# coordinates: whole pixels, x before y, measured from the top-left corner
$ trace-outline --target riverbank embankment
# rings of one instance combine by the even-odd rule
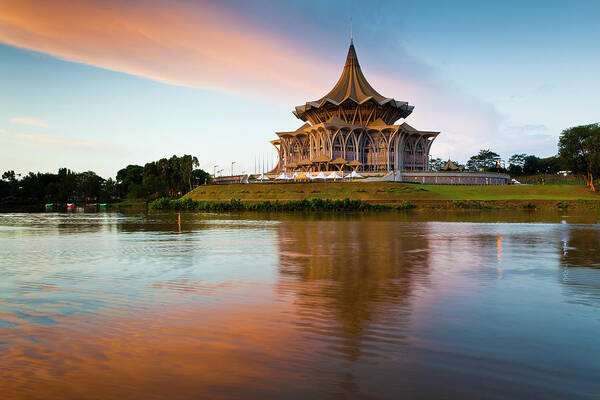
[[[479,186],[424,185],[387,182],[347,182],[341,183],[326,182],[322,183],[283,183],[210,185],[198,187],[183,197],[182,201],[188,199],[200,203],[229,203],[232,199],[243,204],[248,204],[247,208],[253,208],[252,204],[293,202],[290,204],[317,199],[323,201],[359,201],[364,204],[386,206],[390,208],[469,209],[486,209],[585,208],[600,208],[600,194],[592,192],[583,185],[525,185]]]

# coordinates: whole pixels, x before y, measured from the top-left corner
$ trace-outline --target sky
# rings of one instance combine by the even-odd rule
[[[143,164],[166,156],[189,154],[197,156],[202,168],[212,173],[216,164],[228,174],[234,161],[234,173],[255,171],[255,159],[276,163],[276,153],[269,142],[276,138],[275,132],[295,130],[304,123],[291,114],[294,107],[321,97],[333,87],[341,72],[350,41],[350,19],[356,50],[365,76],[382,95],[411,103],[416,108],[405,121],[417,129],[442,132],[431,147],[432,156],[464,162],[481,149],[491,149],[506,159],[515,152],[544,156],[556,155],[559,133],[567,127],[599,121],[600,2],[596,1],[355,1],[133,1],[90,0],[68,1],[0,0],[0,170],[55,172],[60,166],[79,171],[93,170],[107,179],[128,164]]]

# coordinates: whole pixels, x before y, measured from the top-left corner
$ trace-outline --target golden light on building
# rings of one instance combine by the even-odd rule
[[[429,153],[432,142],[440,132],[420,131],[405,123],[395,124],[397,120],[407,118],[415,108],[406,102],[382,96],[370,85],[362,72],[352,40],[351,41],[344,68],[340,77],[333,89],[320,99],[296,107],[292,114],[306,123],[293,132],[276,132],[279,138],[270,142],[278,149],[279,162],[273,172],[314,171],[341,169],[345,167],[365,171],[416,170],[428,170]]]

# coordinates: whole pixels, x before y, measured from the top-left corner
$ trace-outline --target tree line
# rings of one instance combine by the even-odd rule
[[[512,155],[508,160],[508,165],[502,161],[500,155],[488,149],[481,149],[478,154],[471,156],[465,165],[461,164],[456,161],[452,161],[455,165],[464,170],[473,172],[478,171],[507,173],[513,176],[519,176],[539,174],[554,174],[567,169],[567,165],[560,157],[556,156],[541,158],[534,155],[529,155],[524,153]],[[431,159],[430,165],[432,170],[440,171],[447,162],[439,158]]]
[[[591,190],[596,191],[595,183],[600,175],[600,123],[591,124],[572,127],[562,131],[558,143],[558,155],[542,158],[533,155],[521,154],[514,154],[508,160],[508,165],[502,162],[500,155],[489,149],[481,149],[478,154],[471,156],[465,165],[452,161],[455,165],[462,169],[470,171],[500,172],[509,174],[513,176],[523,176],[539,174],[555,174],[561,171],[566,171],[584,176],[586,184]],[[440,158],[431,159],[430,166],[432,170],[441,170],[446,162]]]
[[[197,158],[187,155],[180,157],[174,156],[168,159],[164,158],[160,160],[148,163],[144,166],[134,165],[130,165],[118,171],[116,178],[120,193],[128,197],[149,199],[157,197],[172,197],[182,195],[193,189],[195,186],[207,183],[211,180],[211,176],[206,171],[197,168],[199,163]]]
[[[106,203],[128,198],[143,199],[147,201],[164,196],[175,196],[185,194],[196,186],[203,184],[211,179],[210,175],[202,169],[198,169],[199,163],[196,157],[189,155],[184,155],[180,157],[174,155],[170,158],[165,158],[147,163],[143,166],[137,165],[130,165],[118,171],[116,178],[105,179],[92,171],[76,172],[66,168],[60,168],[57,173],[38,173],[31,172],[21,177],[11,170],[3,172],[0,182],[0,203],[9,204],[70,203]]]

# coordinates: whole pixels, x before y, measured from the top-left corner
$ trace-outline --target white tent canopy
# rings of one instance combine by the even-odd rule
[[[278,177],[274,178],[277,180],[287,180],[294,179],[289,177],[285,174],[285,173],[281,173]]]
[[[326,176],[325,175],[322,171],[320,172],[315,176],[313,175],[312,179],[326,179]]]
[[[328,179],[342,179],[344,178],[336,173],[338,172],[332,172],[325,178]]]
[[[354,179],[357,178],[363,178],[363,176],[359,174],[355,171],[352,171],[351,174],[349,174],[346,178]]]
[[[266,175],[262,174],[260,175],[255,179],[262,181],[268,181],[269,179]]]

